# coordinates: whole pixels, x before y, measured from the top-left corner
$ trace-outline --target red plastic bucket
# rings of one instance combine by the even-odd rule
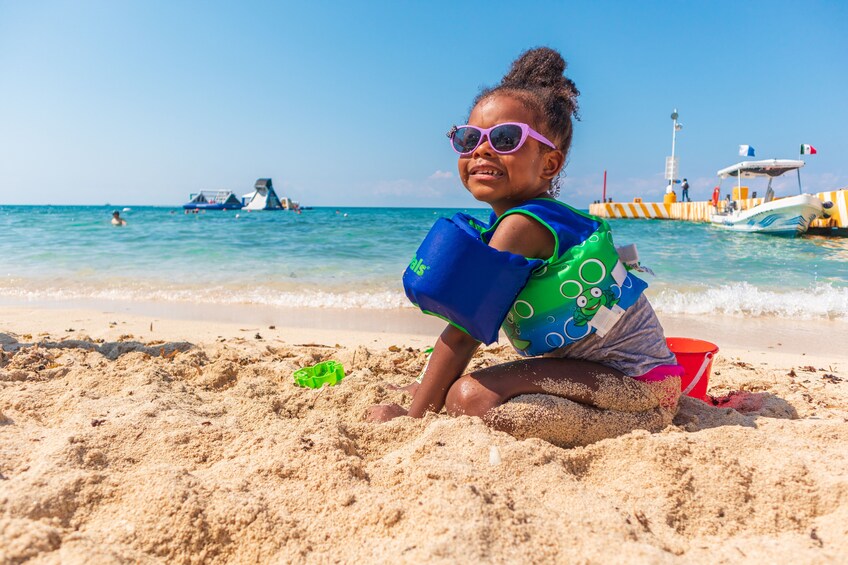
[[[717,345],[703,340],[679,337],[670,337],[666,339],[669,348],[675,355],[679,364],[684,367],[684,374],[681,380],[681,389],[683,394],[706,401],[706,394],[713,358],[719,349]]]

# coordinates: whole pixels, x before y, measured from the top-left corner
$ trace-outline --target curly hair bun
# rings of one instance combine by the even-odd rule
[[[551,48],[543,47],[526,51],[519,56],[512,64],[510,71],[503,77],[502,82],[505,86],[510,83],[525,86],[539,86],[546,87],[557,86],[561,83],[567,64],[560,54]]]
[[[502,79],[501,86],[507,88],[530,89],[552,89],[555,96],[568,101],[572,115],[577,113],[577,98],[580,94],[573,81],[563,74],[568,65],[561,54],[555,50],[547,47],[540,47],[524,51],[513,63],[510,70]]]

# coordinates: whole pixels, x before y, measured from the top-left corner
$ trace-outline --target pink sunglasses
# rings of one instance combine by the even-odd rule
[[[456,152],[464,156],[470,154],[481,144],[484,137],[488,139],[490,147],[498,154],[510,154],[519,150],[530,137],[556,150],[556,145],[538,132],[525,123],[513,122],[507,122],[485,129],[470,125],[453,126],[447,135],[451,141],[451,145]]]

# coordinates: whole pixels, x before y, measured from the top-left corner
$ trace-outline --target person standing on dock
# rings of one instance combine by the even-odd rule
[[[681,201],[690,202],[692,201],[689,197],[689,186],[688,182],[685,177],[682,182],[681,189],[682,189],[681,196]]]

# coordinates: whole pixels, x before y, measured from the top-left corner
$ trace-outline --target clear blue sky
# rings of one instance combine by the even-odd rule
[[[848,2],[472,2],[438,1],[402,2],[28,1],[0,0],[0,204],[47,204],[179,205],[195,190],[223,188],[248,193],[257,177],[272,177],[279,192],[309,205],[474,206],[456,177],[456,160],[443,133],[454,123],[463,123],[479,87],[496,83],[521,51],[542,44],[561,50],[579,89],[582,119],[577,125],[561,198],[580,207],[601,196],[603,170],[608,170],[608,194],[617,200],[662,198],[664,160],[671,150],[671,109],[678,108],[683,128],[676,138],[682,176],[688,176],[694,197],[707,198],[716,182],[715,171],[738,161],[738,144],[754,145],[758,158],[797,158],[800,143],[813,144],[820,153],[809,158],[801,177],[811,192],[848,186]]]

